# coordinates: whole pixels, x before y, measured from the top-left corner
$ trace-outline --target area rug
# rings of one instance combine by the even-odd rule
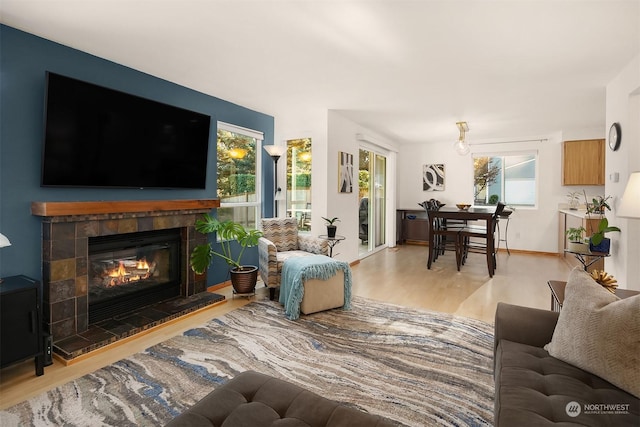
[[[493,393],[492,366],[493,328],[488,323],[441,313],[406,308],[355,297],[350,311],[337,309],[300,317],[297,321],[286,320],[281,304],[267,300],[254,302],[139,353],[0,412],[0,426],[54,425],[77,426],[154,426],[163,425],[214,389],[245,370],[254,370],[290,381],[321,395],[367,412],[379,414],[405,426],[491,426],[493,419]]]

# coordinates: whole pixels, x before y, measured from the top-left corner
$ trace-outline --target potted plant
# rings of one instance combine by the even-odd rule
[[[577,209],[579,205],[579,200],[580,194],[577,190],[573,192],[569,192],[566,197],[567,197],[570,211],[571,210],[577,210]]]
[[[612,210],[607,202],[612,196],[596,196],[592,198],[592,203],[587,203],[587,217],[591,220],[591,214],[597,214],[600,218],[597,231],[591,230],[591,235],[589,238],[589,249],[593,252],[609,253],[610,249],[610,239],[605,237],[605,233],[615,231],[619,232],[621,231],[619,227],[609,225],[608,220],[605,215],[605,210]],[[585,201],[587,200],[585,193]]]
[[[621,232],[620,228],[613,226],[609,226],[608,220],[606,217],[602,217],[598,224],[598,230],[592,234],[589,240],[589,247],[592,252],[598,252],[609,253],[610,249],[610,239],[605,237],[605,233],[614,231]]]
[[[247,230],[239,223],[228,220],[222,222],[206,213],[202,218],[196,221],[195,227],[198,232],[205,234],[216,233],[220,239],[220,250],[216,252],[210,242],[196,246],[193,250],[190,257],[190,264],[193,271],[198,274],[202,274],[211,264],[214,256],[218,256],[230,266],[230,275],[233,288],[236,294],[249,294],[254,292],[257,280],[258,266],[242,265],[242,257],[246,248],[256,246],[263,233],[258,230]],[[232,241],[237,241],[241,248],[234,257]]]
[[[334,238],[336,234],[337,226],[333,223],[340,221],[337,217],[331,218],[331,219],[323,217],[321,218],[326,221],[327,233],[328,237],[333,238]]]
[[[568,228],[565,233],[569,241],[567,249],[573,252],[583,253],[588,251],[588,247],[584,240],[583,235],[587,230],[583,226],[577,227]]]
[[[592,198],[592,202],[587,204],[587,213],[594,213],[604,215],[605,211],[611,209],[607,202],[612,196],[596,196]],[[586,201],[586,195],[585,198]]]

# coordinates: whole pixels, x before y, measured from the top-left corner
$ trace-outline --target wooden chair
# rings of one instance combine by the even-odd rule
[[[429,243],[429,253],[427,266],[430,270],[432,262],[435,262],[439,256],[444,254],[447,251],[453,251],[456,255],[456,263],[458,271],[460,270],[462,252],[458,235],[459,231],[464,228],[465,224],[445,220],[434,216],[434,214],[440,207],[436,204],[428,201],[427,206],[427,213],[429,220],[429,225],[432,229],[433,238]]]
[[[459,231],[459,246],[461,254],[460,259],[461,264],[464,264],[469,253],[482,253],[486,255],[488,269],[490,277],[492,277],[497,267],[495,236],[496,229],[499,218],[503,211],[506,205],[502,202],[498,202],[496,209],[492,217],[491,224],[489,230],[486,226],[476,225],[467,225]],[[491,245],[488,243],[491,238]]]

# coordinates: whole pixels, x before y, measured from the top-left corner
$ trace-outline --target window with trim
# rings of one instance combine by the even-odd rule
[[[312,158],[311,151],[312,147],[311,138],[287,140],[287,182],[286,186],[287,204],[287,216],[293,217],[297,218],[299,231],[306,232],[310,232],[311,224],[311,170]]]
[[[537,177],[536,173],[537,157],[537,152],[522,153],[502,155],[498,154],[477,153],[473,155],[474,175],[474,205],[495,205],[499,201],[511,206],[535,207],[537,197]]]
[[[260,150],[264,134],[260,132],[221,122],[217,123],[217,196],[220,200],[220,206],[217,210],[218,220],[231,220],[241,223],[245,228],[256,229],[259,216],[261,201],[258,167],[260,163]]]

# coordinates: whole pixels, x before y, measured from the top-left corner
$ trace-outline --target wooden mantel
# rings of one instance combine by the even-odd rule
[[[59,216],[125,213],[145,212],[156,211],[172,211],[187,210],[210,209],[218,208],[221,205],[219,199],[186,199],[184,200],[120,201],[100,201],[78,202],[32,202],[31,207],[31,213],[36,216],[51,217]]]

